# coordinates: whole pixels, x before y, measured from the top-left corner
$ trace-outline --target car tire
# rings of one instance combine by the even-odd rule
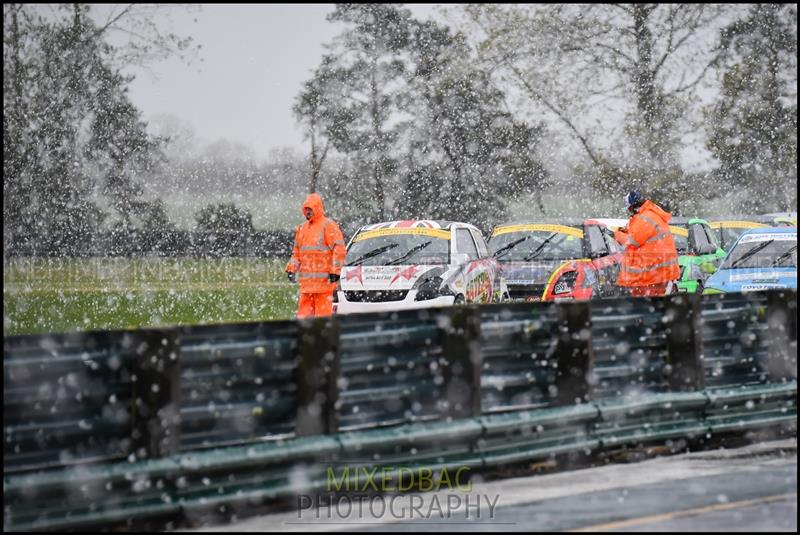
[[[464,296],[460,294],[456,296],[454,301],[453,306],[457,306],[466,304],[466,301]]]

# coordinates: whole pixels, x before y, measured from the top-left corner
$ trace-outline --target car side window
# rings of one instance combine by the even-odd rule
[[[719,246],[717,236],[713,229],[707,226],[703,225],[704,230],[709,243],[713,244],[716,250]]]
[[[464,228],[460,228],[456,230],[456,239],[457,251],[460,253],[466,253],[471,261],[478,259],[478,252],[472,237],[468,229]]]
[[[479,254],[480,258],[485,258],[489,256],[488,249],[484,240],[482,236],[479,232],[472,230],[471,233],[475,243],[477,246],[477,250]]]
[[[604,229],[603,233],[609,253],[613,254],[622,251],[620,244],[614,239],[613,232],[609,229]]]
[[[583,228],[588,238],[588,251],[590,259],[608,255],[608,249],[601,230],[597,225],[588,225]]]

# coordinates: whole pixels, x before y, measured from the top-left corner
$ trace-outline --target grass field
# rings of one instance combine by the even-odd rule
[[[4,261],[4,336],[22,334],[69,331],[269,320],[292,318],[296,310],[297,286],[288,283],[283,272],[286,260],[268,259],[192,259],[148,258],[142,259],[17,259]]]

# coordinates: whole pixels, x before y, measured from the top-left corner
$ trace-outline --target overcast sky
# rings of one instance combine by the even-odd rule
[[[257,157],[265,158],[273,148],[290,147],[306,153],[308,148],[291,110],[295,98],[320,62],[326,45],[345,28],[342,24],[328,22],[325,17],[334,10],[334,4],[227,4],[189,7],[175,6],[159,10],[157,22],[162,31],[170,31],[182,36],[190,36],[202,47],[196,59],[189,65],[174,58],[151,64],[147,70],[128,70],[137,77],[130,85],[130,97],[149,123],[162,114],[171,114],[191,126],[199,142],[211,142],[221,139],[238,142],[252,149]],[[690,170],[707,167],[709,159],[698,130],[687,134],[682,155],[683,165]],[[443,21],[439,4],[404,4],[418,20],[433,17]],[[556,163],[564,159],[559,154]]]
[[[170,59],[151,65],[149,71],[130,71],[137,76],[130,86],[130,98],[148,120],[162,113],[175,115],[190,124],[199,138],[211,141],[222,138],[239,142],[252,148],[258,156],[266,156],[271,148],[287,146],[305,150],[302,134],[291,111],[295,96],[318,65],[324,52],[323,44],[328,43],[343,29],[342,25],[329,22],[324,17],[335,9],[333,4],[298,4],[228,5],[207,5],[189,10],[177,6],[160,16],[163,27],[180,35],[190,35],[201,48],[198,59],[188,66],[177,59]],[[426,18],[435,12],[434,4],[407,5],[417,17]]]

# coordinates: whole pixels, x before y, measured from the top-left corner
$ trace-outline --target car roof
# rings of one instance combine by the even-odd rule
[[[498,224],[493,227],[494,228],[517,225],[554,224],[577,227],[583,226],[584,222],[588,219],[573,217],[562,217],[560,218],[542,218],[518,220]]]
[[[620,227],[624,226],[628,224],[629,220],[628,218],[617,218],[595,217],[587,218],[587,221],[591,221],[595,223],[604,225],[608,227]]]
[[[749,229],[742,233],[741,236],[752,234],[777,234],[790,233],[797,234],[797,227],[763,227],[759,228]]]
[[[365,225],[360,228],[359,231],[382,229],[389,228],[410,228],[449,229],[456,225],[466,226],[477,230],[476,226],[469,223],[449,221],[445,220],[400,220],[383,222]]]
[[[760,223],[770,223],[780,216],[762,215],[729,215],[725,216],[710,216],[705,218],[708,222],[731,221],[744,221]]]
[[[678,217],[672,217],[669,222],[669,225],[688,225],[693,222],[696,223],[707,223],[709,222],[708,218],[702,218],[693,216],[691,217],[685,217],[682,216]]]

